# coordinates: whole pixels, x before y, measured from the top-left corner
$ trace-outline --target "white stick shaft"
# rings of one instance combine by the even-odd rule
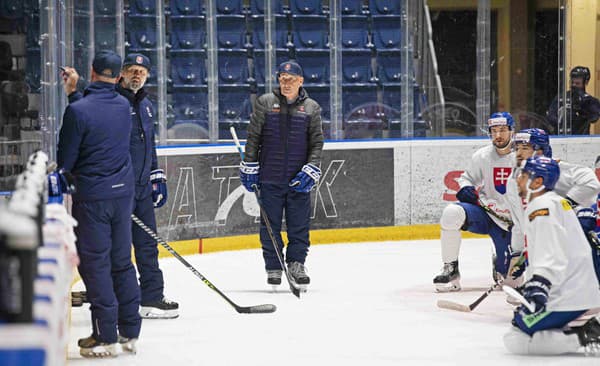
[[[524,296],[519,293],[518,291],[513,288],[509,286],[503,285],[502,290],[508,295],[516,299],[523,305],[531,312],[535,312],[535,305],[527,301]]]
[[[234,140],[234,142],[240,154],[243,154],[243,150],[241,146],[236,132],[234,126],[230,127],[230,132]]]

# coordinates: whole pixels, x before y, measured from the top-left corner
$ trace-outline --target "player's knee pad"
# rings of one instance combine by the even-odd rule
[[[465,223],[466,219],[466,214],[464,209],[460,205],[454,204],[450,204],[444,208],[440,221],[441,227],[444,230],[460,230]]]
[[[515,327],[511,327],[511,329],[504,335],[503,339],[505,347],[508,351],[514,354],[525,355],[529,353],[529,343],[531,338],[526,334],[519,329]]]

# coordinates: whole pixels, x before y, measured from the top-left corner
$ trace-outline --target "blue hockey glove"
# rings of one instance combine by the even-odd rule
[[[240,164],[240,179],[243,186],[245,187],[247,191],[252,192],[256,191],[254,187],[259,188],[259,170],[260,170],[258,162],[248,162],[242,161]]]
[[[321,170],[316,166],[310,163],[308,163],[302,167],[301,171],[290,181],[289,186],[293,188],[295,191],[305,193],[310,192],[318,182],[321,176]]]
[[[460,202],[470,203],[472,204],[479,205],[479,196],[474,186],[466,186],[462,188],[457,192],[456,197]]]
[[[166,176],[163,169],[157,169],[152,171],[150,175],[150,179],[152,186],[152,197],[153,203],[155,208],[160,208],[166,203],[167,199],[167,181]]]
[[[577,210],[576,214],[580,224],[585,233],[592,231],[596,228],[596,215],[593,210],[593,209],[588,207],[584,207]]]
[[[550,291],[551,285],[550,281],[543,277],[538,275],[533,275],[533,277],[523,285],[523,295],[527,301],[535,305],[535,310],[533,313],[523,305],[519,307],[519,311],[526,315],[535,314],[539,314],[545,311],[548,298],[548,292]]]
[[[55,171],[47,175],[48,187],[48,203],[54,203],[63,204],[63,194],[67,194],[71,193],[70,185],[66,177],[60,172]]]

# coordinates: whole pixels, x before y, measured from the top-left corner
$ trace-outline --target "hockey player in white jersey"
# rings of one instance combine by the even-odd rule
[[[587,352],[600,351],[600,324],[594,316],[579,327],[568,326],[570,322],[582,319],[583,315],[593,313],[593,309],[600,307],[600,294],[586,238],[570,203],[553,191],[560,175],[559,163],[549,157],[537,156],[526,160],[517,178],[519,195],[528,203],[522,223],[525,236],[525,255],[529,262],[525,274],[526,281],[522,290],[524,299],[535,307],[532,312],[524,304],[515,310],[511,328],[504,338],[504,344],[510,352],[518,354],[533,354],[550,355],[576,352],[583,346]]]
[[[591,206],[600,192],[600,184],[593,170],[587,167],[562,161],[558,161],[560,169],[560,175],[554,188],[554,192],[566,199],[572,206],[585,233],[595,229],[596,216]],[[516,154],[516,162],[518,167],[525,160],[533,156],[541,156],[552,157],[552,150],[549,135],[542,129],[532,128],[519,131],[514,138]],[[506,198],[510,208],[513,222],[511,243],[514,259],[523,250],[524,240],[522,229],[525,206],[519,196],[517,187],[516,176],[516,169],[507,183],[507,191]],[[519,285],[518,277],[522,274],[522,264],[512,263],[508,282],[513,281],[512,285]],[[598,270],[600,276],[600,265]]]
[[[488,126],[492,144],[479,149],[473,154],[470,167],[456,180],[461,188],[456,195],[459,202],[450,204],[444,209],[440,220],[441,228],[441,243],[443,266],[442,272],[432,280],[438,292],[460,291],[460,275],[458,265],[458,259],[461,241],[460,229],[480,234],[489,234],[494,244],[496,254],[495,265],[496,270],[505,277],[508,271],[510,244],[511,237],[509,232],[510,214],[504,198],[506,191],[506,183],[515,165],[514,154],[512,150],[512,137],[514,125],[513,117],[507,112],[499,112],[491,115],[488,121]]]

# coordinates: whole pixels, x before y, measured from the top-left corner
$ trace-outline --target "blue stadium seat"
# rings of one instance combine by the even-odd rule
[[[346,50],[342,52],[342,80],[343,84],[366,85],[372,82],[371,61],[371,52],[367,50]]]
[[[173,107],[176,123],[179,121],[208,121],[208,95],[206,86],[198,88],[194,87],[174,87],[172,97]]]
[[[289,0],[290,10],[292,14],[305,15],[321,15],[322,11],[321,0]]]
[[[150,15],[156,13],[156,0],[129,0],[129,5],[130,15]]]
[[[245,52],[225,51],[218,52],[218,64],[219,84],[232,85],[244,85],[248,83],[248,59]]]
[[[304,77],[304,85],[323,85],[329,83],[329,78],[330,60],[328,51],[311,51],[299,50],[296,54],[297,60],[303,69]]]
[[[371,14],[376,15],[374,14],[391,15],[400,15],[400,1],[396,0],[369,0],[369,7]]]
[[[375,117],[374,113],[370,113],[377,104],[377,90],[375,86],[368,85],[364,86],[357,86],[345,85],[342,89],[342,110],[344,120],[363,120],[374,119]]]
[[[254,77],[258,85],[264,85],[265,81],[265,53],[263,49],[263,51],[254,52],[253,64],[254,66]],[[287,52],[276,52],[276,59],[275,64],[273,70],[268,71],[274,75],[275,75],[278,65],[289,59]]]
[[[29,86],[32,93],[40,93],[41,89],[40,76],[41,78],[41,55],[40,48],[39,47],[35,48],[28,48],[26,51],[26,81]]]
[[[322,120],[327,121],[331,120],[330,111],[330,90],[329,86],[315,86],[305,85],[305,88],[308,93],[309,97],[315,100],[320,105],[322,110],[321,114]]]
[[[85,78],[86,76],[89,77],[88,73],[90,68],[89,61],[93,56],[93,54],[90,58],[90,51],[88,48],[81,46],[83,47],[78,47],[74,48],[73,55],[74,55],[73,66],[76,70],[79,70],[80,76]]]
[[[329,23],[326,16],[292,16],[293,42],[297,49],[325,49],[327,46],[327,39],[329,27]]]
[[[127,18],[126,28],[126,32],[128,35],[128,41],[131,48],[138,49],[151,49],[156,47],[157,43],[157,36],[156,38],[157,27],[156,18],[153,16],[131,16]],[[109,30],[114,33],[114,29]]]
[[[174,87],[185,86],[198,86],[206,84],[206,79],[205,56],[204,52],[181,52],[171,51],[171,77]]]
[[[170,2],[171,14],[175,16],[176,15],[202,15],[204,12],[204,5],[203,7],[204,2],[200,0],[171,0]]]
[[[402,79],[401,57],[401,53],[397,51],[382,51],[377,53],[377,75],[382,85],[399,85]]]
[[[91,19],[86,16],[76,16],[72,19],[74,19],[74,27],[75,31],[73,35],[74,48],[75,50],[87,47],[90,45],[91,37],[90,38],[89,26]]]
[[[388,106],[399,111],[401,110],[402,98],[401,99],[402,94],[400,85],[395,86],[384,86],[382,89],[382,103],[386,106]],[[387,116],[392,120],[393,116]]]
[[[2,0],[0,3],[0,17],[4,17],[13,19],[22,17],[24,13],[23,12],[23,5],[24,5],[22,0]]]
[[[95,14],[98,15],[106,15],[104,16],[113,15],[113,17],[116,13],[116,1],[114,0],[96,0],[93,2],[95,6]]]
[[[250,0],[250,13],[254,15],[261,15],[265,13],[264,8],[264,0]],[[274,14],[283,14],[284,12],[282,1],[272,1],[272,7],[273,5],[272,12]]]
[[[219,122],[226,122],[233,121],[235,122],[248,121],[250,117],[252,106],[251,107],[250,90],[246,87],[227,87],[219,86]]]
[[[241,14],[243,9],[242,0],[220,0],[216,2],[216,7],[217,13],[222,14],[230,15],[231,14]]]
[[[27,26],[27,30],[26,43],[27,47],[38,47],[39,45],[40,27],[39,14],[29,14],[27,17],[28,22]]]
[[[367,47],[368,34],[367,25],[367,17],[358,15],[359,16],[342,16],[342,32],[341,36],[342,40],[342,46],[345,48],[358,49]]]
[[[287,48],[288,38],[288,30],[287,17],[279,15],[275,15],[275,47],[280,50],[286,48]],[[258,17],[252,17],[252,25],[253,29],[252,34],[252,42],[254,47],[260,49],[265,49],[264,17]]]
[[[185,143],[188,143],[192,140],[208,140],[209,136],[208,127],[208,121],[200,120],[176,120],[174,124],[168,128],[167,133],[167,138],[171,140],[184,140]]]
[[[115,29],[117,29],[116,24],[116,19],[113,17],[97,17],[94,19],[95,39],[95,43],[96,51],[108,49],[109,50],[116,50],[116,34]]]
[[[217,16],[217,35],[218,47],[222,49],[240,49],[245,48],[246,24],[245,16],[230,15],[228,16]]]
[[[171,17],[171,44],[174,50],[183,49],[203,49],[206,41],[206,27],[205,18],[201,16],[186,17]]]
[[[342,14],[347,15],[351,14],[354,15],[358,15],[362,14],[362,12],[363,0],[342,0]]]
[[[373,26],[373,34],[374,44],[377,49],[399,49],[402,34],[401,25],[401,18],[398,16],[372,16]]]

